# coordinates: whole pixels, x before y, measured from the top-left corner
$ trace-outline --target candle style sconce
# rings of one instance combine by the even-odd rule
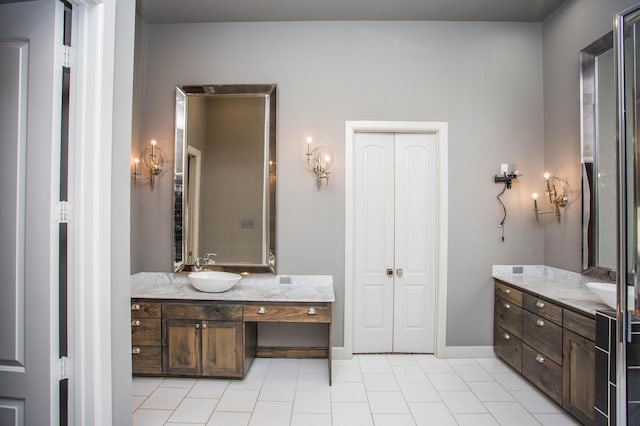
[[[162,149],[158,146],[156,140],[151,140],[149,145],[144,149],[142,156],[142,163],[149,171],[149,176],[143,176],[141,170],[139,158],[134,158],[134,168],[132,175],[136,181],[140,179],[149,179],[151,184],[151,188],[153,191],[156,177],[161,174],[166,157]]]
[[[329,169],[332,163],[333,159],[331,148],[325,145],[317,145],[312,148],[313,139],[310,137],[307,138],[307,153],[305,154],[307,158],[307,167],[315,173],[318,189],[320,189],[323,179],[328,187],[329,179],[331,173]]]
[[[545,183],[545,194],[553,208],[553,210],[540,211],[537,202],[538,194],[533,192],[532,196],[534,203],[534,207],[533,212],[537,221],[539,222],[539,215],[548,214],[554,214],[557,218],[558,222],[560,222],[561,215],[560,211],[560,207],[565,207],[568,203],[568,197],[566,194],[565,181],[548,173],[544,173]],[[556,187],[556,183],[559,184],[561,190],[560,193]]]

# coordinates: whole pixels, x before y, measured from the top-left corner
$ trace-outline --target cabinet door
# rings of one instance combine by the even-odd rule
[[[165,353],[164,360],[166,374],[200,375],[201,369],[201,322],[196,320],[176,320],[168,319],[163,321],[163,344]]]
[[[595,346],[594,342],[565,329],[563,347],[563,407],[584,424],[594,424],[595,380]]]
[[[243,331],[242,322],[202,321],[202,372],[203,376],[213,376],[242,377],[243,373],[243,355],[242,351],[243,339],[242,333]]]

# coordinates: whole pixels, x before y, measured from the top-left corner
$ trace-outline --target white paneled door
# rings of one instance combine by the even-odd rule
[[[436,135],[432,133],[358,133],[354,137],[354,321],[353,352],[360,353],[382,352],[404,352],[433,353],[435,348],[436,294],[437,162]]]

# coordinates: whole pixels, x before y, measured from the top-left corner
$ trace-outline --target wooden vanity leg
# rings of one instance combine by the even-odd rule
[[[329,386],[333,385],[332,384],[332,329],[332,322],[330,319],[330,321],[327,326],[328,326],[328,364],[329,382]],[[331,307],[330,315],[332,315],[332,304]]]

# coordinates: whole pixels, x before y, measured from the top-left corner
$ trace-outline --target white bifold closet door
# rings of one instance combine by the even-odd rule
[[[353,353],[397,352],[433,353],[435,345],[436,255],[437,171],[436,138],[435,134],[387,133],[356,133],[354,147],[355,161],[354,280],[354,328]]]

